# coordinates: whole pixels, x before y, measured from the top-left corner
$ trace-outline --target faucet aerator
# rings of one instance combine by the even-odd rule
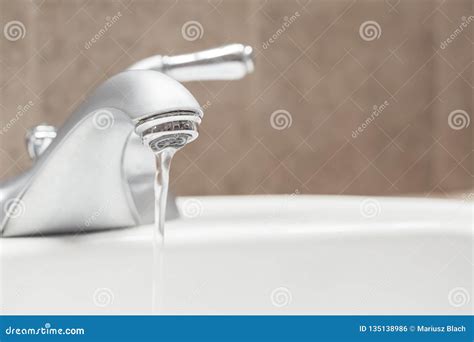
[[[150,116],[137,122],[135,129],[136,133],[140,136],[144,145],[150,147],[155,154],[166,148],[180,149],[198,137],[198,127],[201,122],[202,113],[188,110],[182,110],[163,113]]]

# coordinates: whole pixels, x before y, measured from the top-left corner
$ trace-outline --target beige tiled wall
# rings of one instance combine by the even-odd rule
[[[460,115],[469,120],[472,116],[474,19],[471,0],[430,1],[394,0],[376,1],[322,0],[276,1],[237,0],[209,1],[128,0],[118,1],[0,0],[0,24],[2,28],[14,19],[23,23],[25,36],[17,40],[8,40],[4,33],[0,38],[0,127],[0,178],[4,180],[24,170],[29,164],[23,141],[26,129],[41,122],[60,125],[91,89],[140,58],[159,53],[167,54],[188,52],[232,42],[248,43],[255,48],[256,72],[239,82],[198,82],[186,85],[200,102],[207,108],[199,139],[176,156],[173,166],[171,187],[180,194],[316,193],[376,194],[429,193],[442,194],[471,188],[473,168],[472,153],[472,124],[455,130],[448,123],[449,114]],[[182,27],[189,21],[197,21],[202,27],[202,37],[191,41],[183,38]],[[120,13],[120,17],[104,35],[87,50],[84,45],[104,26],[106,20]],[[360,28],[366,21],[374,21],[380,26],[379,37],[362,39]],[[355,138],[353,133],[371,114],[373,107],[385,104],[386,108]],[[283,129],[274,129],[271,119],[274,112],[291,120],[291,125]],[[463,23],[463,18],[470,23],[444,49],[439,45]],[[20,107],[30,102],[34,104],[11,125]]]

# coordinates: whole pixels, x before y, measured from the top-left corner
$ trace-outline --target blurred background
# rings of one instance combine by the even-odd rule
[[[474,13],[471,0],[361,0],[219,0],[100,0],[0,0],[0,66],[0,181],[23,172],[31,163],[23,143],[27,129],[40,123],[60,125],[95,86],[138,60],[156,54],[179,54],[236,42],[248,44],[255,48],[256,68],[252,75],[239,81],[186,83],[186,87],[195,95],[205,112],[198,139],[177,154],[173,162],[171,190],[180,195],[296,193],[308,194],[423,195],[444,196],[471,191],[473,170],[472,146]]]

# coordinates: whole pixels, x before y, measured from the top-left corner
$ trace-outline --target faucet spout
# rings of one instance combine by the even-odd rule
[[[154,169],[153,155],[142,145],[134,132],[136,126],[143,127],[148,118],[159,116],[167,117],[168,113],[183,112],[190,113],[197,118],[202,117],[202,112],[197,102],[187,89],[178,82],[159,72],[147,70],[129,70],[121,73],[111,78],[94,91],[91,95],[70,117],[51,144],[26,175],[27,180],[22,180],[22,186],[14,189],[16,193],[4,194],[14,198],[25,207],[24,214],[16,217],[6,210],[2,218],[2,235],[7,236],[85,231],[130,226],[147,223],[153,218],[149,217],[144,221],[144,211],[153,211],[153,202],[138,204],[146,183],[152,184]],[[141,181],[136,179],[136,169],[140,170]],[[150,206],[148,210],[142,206]]]

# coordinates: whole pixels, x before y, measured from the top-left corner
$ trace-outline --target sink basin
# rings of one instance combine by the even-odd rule
[[[85,234],[0,239],[1,267],[1,314],[411,314],[472,314],[472,202],[439,199],[288,195],[282,196],[202,197],[178,198],[178,205],[184,217],[167,223],[165,240],[152,244],[152,225]]]

